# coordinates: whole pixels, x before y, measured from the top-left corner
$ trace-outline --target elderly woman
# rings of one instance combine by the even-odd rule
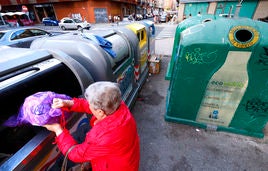
[[[70,148],[73,147],[68,154],[68,158],[73,161],[78,163],[91,161],[93,171],[138,171],[140,155],[139,139],[135,121],[126,105],[121,99],[121,93],[117,84],[110,82],[97,82],[90,85],[86,90],[85,95],[86,99],[78,98],[74,98],[71,100],[53,99],[52,107],[57,108],[68,108],[69,111],[81,112],[85,112],[93,115],[90,121],[91,129],[87,134],[84,142],[79,145],[67,130],[62,128],[60,124],[57,123],[43,126],[49,130],[55,132],[56,136],[56,142],[61,152],[65,155]]]

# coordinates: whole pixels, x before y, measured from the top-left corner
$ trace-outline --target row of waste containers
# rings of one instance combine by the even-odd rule
[[[45,91],[50,91],[61,94],[65,94],[72,97],[83,97],[85,88],[92,83],[98,81],[113,81],[119,84],[123,99],[130,108],[134,103],[139,91],[147,78],[148,74],[148,58],[154,50],[154,26],[152,22],[146,20],[139,23],[130,23],[123,26],[95,29],[88,31],[78,31],[68,33],[53,37],[38,39],[34,41],[29,49],[23,48],[13,48],[5,46],[0,47],[1,58],[0,59],[0,95],[1,115],[0,120],[2,125],[8,118],[17,114],[25,98],[35,93]],[[0,170],[47,170],[59,153],[56,147],[53,143],[54,139],[52,134],[43,128],[31,126],[8,127],[0,125],[0,135],[3,139],[0,143]],[[77,129],[80,122],[84,119],[85,115],[82,114],[73,115],[68,121],[66,127],[73,131]]]
[[[268,40],[267,23],[245,18],[221,18],[210,15],[200,17],[196,16],[185,20],[177,26],[171,58],[165,78],[171,82],[167,91],[165,120],[168,121],[186,124],[212,130],[223,131],[262,138],[264,134],[263,130],[268,120]],[[30,49],[23,49],[4,47],[0,47],[0,52],[5,55],[0,59],[1,64],[0,73],[0,88],[1,122],[17,112],[25,97],[38,91],[45,91],[49,90],[74,96],[82,96],[85,88],[93,82],[105,80],[119,83],[124,101],[131,107],[148,74],[148,59],[154,51],[154,28],[153,23],[134,23],[114,28],[97,29],[82,33],[75,32],[48,38],[39,39],[33,42]],[[0,134],[6,141],[1,141],[0,147],[2,158],[0,170],[38,170],[46,169],[57,153],[57,149],[52,145],[53,137],[48,131],[36,127],[10,128],[1,126]],[[71,118],[67,125],[71,130],[75,130],[85,115]]]

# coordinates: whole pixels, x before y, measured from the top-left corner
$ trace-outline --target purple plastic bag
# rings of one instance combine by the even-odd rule
[[[49,91],[45,91],[47,92],[39,92],[27,97],[24,102],[20,109],[20,110],[17,116],[12,116],[3,124],[6,126],[13,127],[22,125],[27,124],[29,124],[37,126],[41,126],[45,124],[58,123],[60,123],[62,113],[67,120],[69,113],[60,109],[55,109],[51,107],[54,98],[68,99],[69,100],[73,98],[63,94],[57,94],[53,92]]]

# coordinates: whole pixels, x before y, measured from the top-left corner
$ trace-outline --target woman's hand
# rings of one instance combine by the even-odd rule
[[[59,123],[56,123],[52,124],[47,124],[42,126],[44,127],[50,131],[54,132],[56,135],[56,136],[60,135],[63,131],[63,129]]]
[[[53,102],[51,106],[53,108],[57,108],[68,107],[72,107],[74,103],[73,104],[73,100],[65,100],[57,98],[55,98],[54,97]]]

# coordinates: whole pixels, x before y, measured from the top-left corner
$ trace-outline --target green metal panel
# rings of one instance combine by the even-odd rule
[[[184,13],[187,19],[191,13],[192,16],[196,16],[200,10],[201,14],[207,14],[208,6],[209,8],[209,3],[207,2],[196,2],[194,3],[186,3]],[[221,2],[217,2],[217,6],[216,8],[215,15],[222,14],[235,14],[235,13],[237,6],[240,3],[237,1],[219,1]],[[253,16],[257,7],[258,3],[258,0],[248,0],[242,2],[242,7],[240,8],[239,17],[253,18]]]
[[[190,27],[181,32],[179,45],[173,47],[178,48],[177,54],[174,58],[174,64],[167,96],[167,102],[165,120],[175,122],[197,126],[203,128],[212,128],[219,131],[224,131],[263,138],[263,130],[268,120],[268,40],[264,38],[268,36],[267,27],[267,23],[256,21],[246,18],[231,19],[221,18],[212,21]]]
[[[240,9],[239,16],[240,17],[252,18],[257,7],[258,1],[254,0],[247,0],[242,2],[242,5]],[[216,15],[221,14],[226,14],[230,13],[231,14],[235,14],[235,10],[236,10],[238,3],[239,5],[238,1],[234,2],[218,2],[217,5],[216,11],[215,13]]]
[[[190,3],[185,5],[185,9],[184,14],[187,18],[188,17],[190,13],[193,16],[195,16],[199,13],[197,12],[201,12],[201,14],[207,14],[209,3],[207,2],[203,3]]]
[[[242,17],[253,18],[254,14],[258,4],[258,1],[254,0],[246,0],[248,1],[243,1],[242,6],[239,13],[239,17]]]
[[[216,11],[215,13],[216,15],[221,14],[226,14],[231,13],[229,14],[234,14],[236,9],[236,5],[238,4],[238,1],[234,2],[218,2],[217,5]]]

